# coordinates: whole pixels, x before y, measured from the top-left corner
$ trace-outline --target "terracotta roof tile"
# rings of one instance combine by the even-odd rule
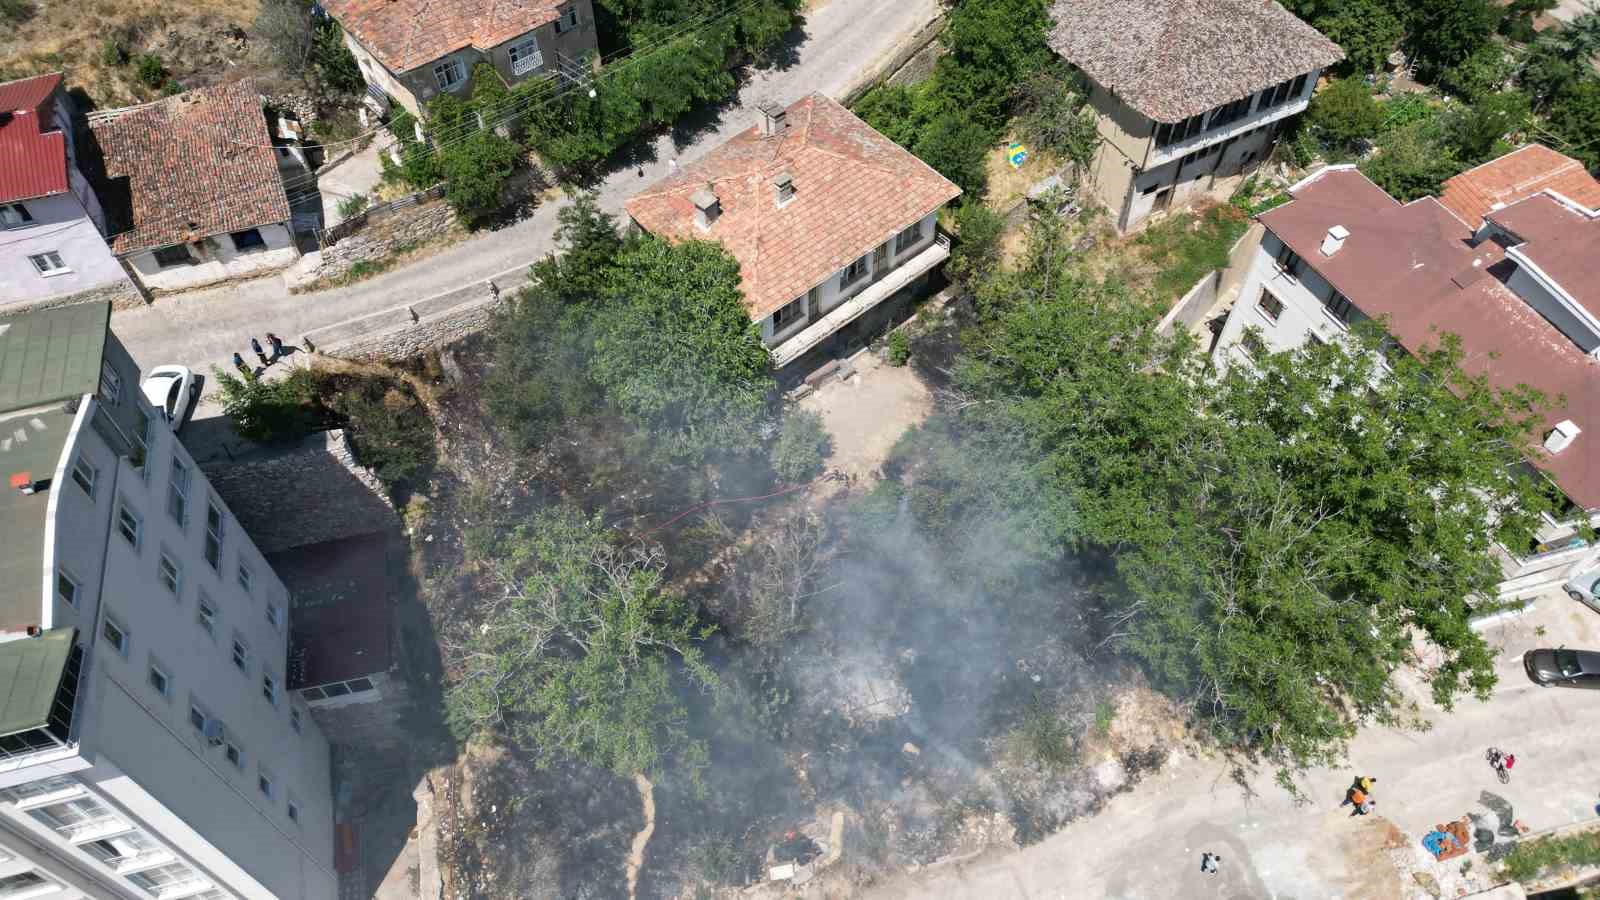
[[[402,73],[469,46],[486,50],[556,20],[566,0],[326,0],[324,7],[355,38],[393,72]]]
[[[1442,332],[1460,336],[1467,370],[1503,388],[1525,383],[1543,391],[1553,401],[1536,444],[1556,422],[1571,418],[1584,430],[1573,444],[1557,456],[1534,450],[1533,462],[1548,472],[1572,500],[1587,508],[1600,508],[1600,361],[1591,358],[1501,282],[1514,264],[1493,241],[1469,246],[1470,228],[1433,197],[1401,205],[1354,169],[1332,167],[1293,188],[1293,201],[1261,215],[1259,220],[1363,311],[1370,316],[1388,316],[1388,329],[1408,350],[1436,344]],[[1323,257],[1319,248],[1328,227],[1344,225],[1351,233],[1335,256]],[[1463,272],[1487,271],[1488,276],[1455,280]]]
[[[1474,226],[1494,209],[1514,203],[1546,190],[1552,190],[1591,209],[1600,207],[1600,182],[1591,177],[1581,162],[1538,144],[1530,144],[1460,174],[1444,182],[1439,200],[1464,220]]]
[[[1174,123],[1345,58],[1341,48],[1273,0],[1058,0],[1052,11],[1056,24],[1048,43],[1059,54],[1145,116],[1158,122]]]
[[[127,177],[133,227],[114,236],[111,249],[120,255],[290,219],[290,210],[268,134],[260,96],[249,79],[186,92],[151,104],[90,115],[90,127],[101,145],[109,178]]]
[[[764,318],[912,224],[956,198],[961,190],[920,160],[879,133],[831,99],[816,92],[787,108],[788,129],[775,136],[762,136],[759,125],[746,130],[672,176],[653,185],[626,202],[627,213],[645,230],[668,238],[718,240],[740,263],[746,305],[754,319]],[[691,194],[709,186],[718,199],[722,214],[707,232],[697,228]],[[794,198],[778,208],[772,179],[785,171],[793,176]]]
[[[0,203],[64,193],[68,188],[65,139],[47,104],[63,80],[59,72],[0,84]]]

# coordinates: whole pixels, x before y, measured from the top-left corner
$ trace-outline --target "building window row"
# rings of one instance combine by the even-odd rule
[[[341,682],[334,682],[314,687],[303,688],[300,692],[301,696],[308,701],[316,701],[366,693],[376,690],[374,683],[368,678],[363,677]]]
[[[1159,123],[1155,132],[1155,144],[1159,149],[1177,143],[1204,132],[1223,127],[1246,117],[1253,111],[1264,111],[1284,104],[1301,96],[1311,73],[1304,73],[1259,92],[1192,116],[1176,123]]]

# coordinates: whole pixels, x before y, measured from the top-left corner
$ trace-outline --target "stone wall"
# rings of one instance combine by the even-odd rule
[[[147,306],[146,297],[133,282],[125,279],[73,294],[42,299],[36,302],[9,307],[0,312],[0,316],[108,300],[114,310],[123,310]]]
[[[402,210],[389,217],[312,254],[307,254],[295,271],[293,289],[299,290],[314,282],[337,279],[346,275],[358,262],[374,262],[394,254],[464,231],[450,205],[440,200]]]
[[[360,361],[401,360],[446,347],[487,328],[499,303],[482,282],[437,296],[412,306],[384,312],[349,325],[326,329],[320,334],[310,335],[320,353]]]
[[[222,459],[200,464],[210,482],[261,551],[265,553],[387,529],[398,524],[392,503],[377,476],[357,463],[348,439],[341,429],[308,436],[301,444],[286,448],[263,448],[232,460]]]

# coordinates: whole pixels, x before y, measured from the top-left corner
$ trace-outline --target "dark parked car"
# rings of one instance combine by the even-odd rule
[[[1600,689],[1600,652],[1579,650],[1539,648],[1527,651],[1523,658],[1526,673],[1533,682],[1543,687],[1555,686]]]

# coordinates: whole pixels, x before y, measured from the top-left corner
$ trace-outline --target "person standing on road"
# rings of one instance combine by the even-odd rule
[[[1371,776],[1359,776],[1356,781],[1355,786],[1364,792],[1370,794],[1377,779]]]
[[[258,357],[263,367],[270,365],[270,362],[263,350],[262,346],[256,338],[252,335],[250,342],[253,351]]]
[[[276,361],[282,357],[284,344],[281,338],[269,331],[266,336],[269,344],[272,350],[272,360]]]
[[[1218,870],[1218,864],[1221,858],[1219,855],[1209,852],[1204,852],[1202,856],[1201,865],[1201,872],[1208,874],[1216,874]]]
[[[252,372],[247,365],[240,353],[234,352],[232,358],[233,365],[239,370],[241,374],[247,378],[252,376]]]

